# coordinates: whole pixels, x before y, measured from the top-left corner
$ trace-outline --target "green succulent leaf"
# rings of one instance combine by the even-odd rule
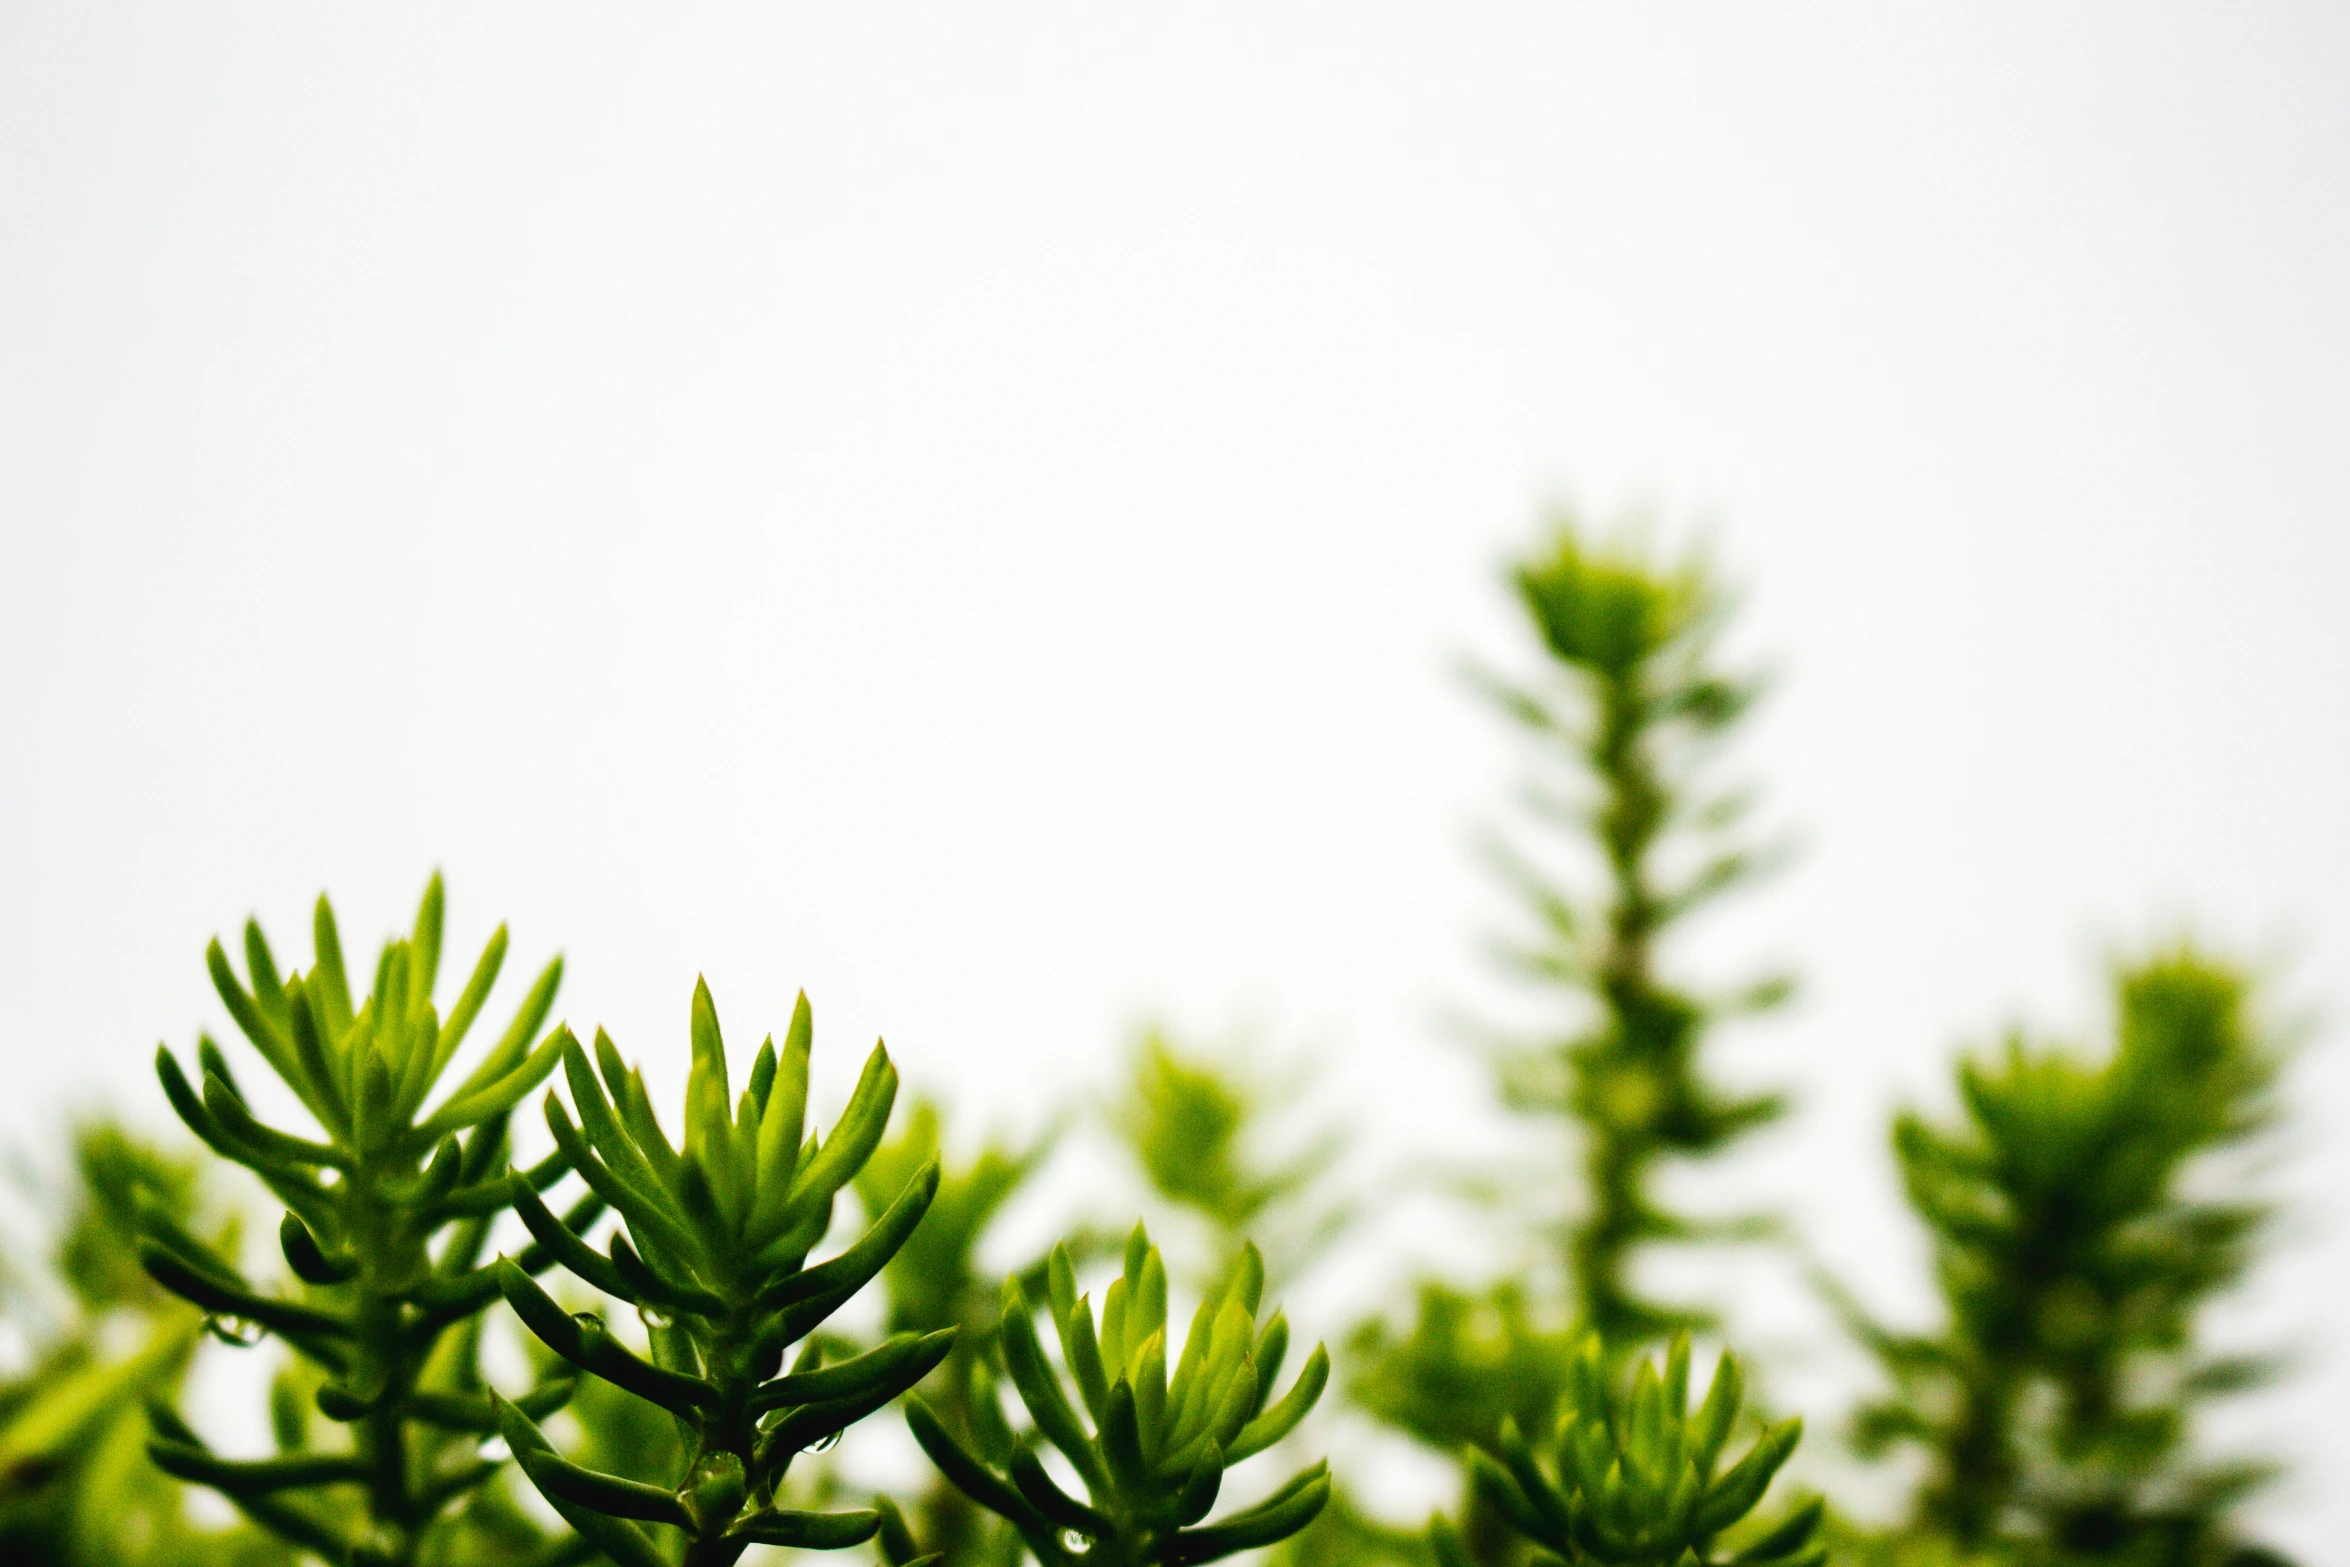
[[[760,1385],[750,1396],[749,1407],[755,1411],[859,1397],[878,1389],[890,1389],[889,1397],[923,1378],[952,1347],[955,1335],[951,1329],[928,1334],[900,1333],[866,1353],[821,1369],[791,1373]]]
[[[542,1489],[550,1504],[579,1534],[611,1558],[620,1567],[674,1567],[636,1523],[550,1494]],[[563,1463],[553,1446],[529,1418],[500,1399],[496,1407],[502,1433],[524,1472],[538,1485],[538,1472],[532,1467]]]
[[[1288,1392],[1273,1406],[1243,1425],[1227,1449],[1227,1462],[1237,1463],[1278,1443],[1296,1429],[1321,1396],[1329,1380],[1329,1362],[1326,1350],[1317,1344]]]
[[[1292,1479],[1266,1500],[1215,1525],[1182,1531],[1177,1535],[1168,1561],[1187,1564],[1214,1561],[1238,1552],[1278,1543],[1301,1531],[1319,1515],[1329,1500],[1330,1482],[1324,1465],[1319,1464]]]
[[[516,1182],[513,1209],[538,1244],[544,1247],[553,1260],[602,1292],[636,1305],[641,1299],[617,1267],[582,1240],[571,1228],[556,1217],[526,1183]]]
[[[329,1286],[348,1282],[357,1272],[357,1259],[347,1254],[329,1254],[298,1215],[290,1211],[282,1219],[280,1229],[281,1249],[289,1266],[304,1282],[321,1286]]]
[[[769,1510],[745,1519],[733,1532],[733,1537],[761,1544],[801,1549],[826,1551],[848,1549],[872,1539],[881,1527],[880,1513],[868,1509],[830,1513],[809,1511]]]
[[[139,1262],[159,1285],[211,1313],[244,1319],[279,1334],[304,1352],[341,1359],[339,1352],[328,1348],[334,1341],[350,1339],[353,1329],[347,1321],[330,1313],[296,1303],[259,1294],[249,1289],[224,1282],[216,1273],[190,1266],[179,1254],[151,1241],[139,1246]]]
[[[519,1265],[502,1257],[496,1266],[497,1285],[511,1307],[540,1340],[575,1366],[680,1415],[719,1404],[720,1392],[698,1378],[672,1371],[643,1359],[617,1341],[599,1316],[566,1313]]]
[[[950,1433],[933,1409],[917,1395],[907,1399],[907,1424],[918,1445],[945,1476],[975,1502],[1013,1523],[1024,1534],[1033,1537],[1049,1535],[1050,1525],[1007,1479],[1001,1478]]]
[[[260,1495],[282,1490],[365,1480],[368,1472],[363,1462],[350,1456],[307,1454],[260,1460],[232,1460],[220,1458],[205,1450],[158,1437],[149,1441],[148,1452],[155,1465],[178,1478],[240,1496]]]

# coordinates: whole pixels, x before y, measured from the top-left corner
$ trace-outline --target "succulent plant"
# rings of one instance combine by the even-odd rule
[[[1660,959],[1690,916],[1770,868],[1781,852],[1740,839],[1747,798],[1714,783],[1712,763],[1761,693],[1760,679],[1728,668],[1717,651],[1728,600],[1702,556],[1671,563],[1630,542],[1599,546],[1571,521],[1513,572],[1513,585],[1549,659],[1529,684],[1488,683],[1504,711],[1527,729],[1546,761],[1530,787],[1533,852],[1495,846],[1502,870],[1529,907],[1528,935],[1507,945],[1508,965],[1537,986],[1568,998],[1589,1025],[1523,1049],[1502,1049],[1502,1098],[1513,1109],[1571,1121],[1582,1162],[1586,1201],[1567,1228],[1567,1265],[1575,1317],[1617,1352],[1711,1320],[1704,1307],[1649,1298],[1637,1284],[1641,1251],[1653,1244],[1761,1231],[1760,1220],[1728,1225],[1671,1211],[1658,1187],[1662,1172],[1678,1162],[1709,1159],[1785,1110],[1779,1094],[1740,1095],[1711,1079],[1705,1046],[1715,1023],[1782,1002],[1793,986],[1786,976],[1765,977],[1716,995],[1681,984]],[[1588,887],[1550,870],[1561,837],[1603,870]]]
[[[1271,1397],[1290,1337],[1284,1316],[1256,1323],[1264,1269],[1253,1248],[1246,1252],[1224,1292],[1202,1302],[1170,1370],[1165,1263],[1139,1225],[1127,1243],[1122,1274],[1107,1288],[1098,1320],[1090,1298],[1077,1295],[1074,1265],[1065,1247],[1054,1249],[1041,1299],[1033,1299],[1016,1278],[1005,1286],[1000,1333],[1004,1366],[1034,1426],[1034,1437],[1015,1435],[982,1368],[966,1444],[919,1396],[908,1400],[908,1420],[916,1439],[942,1472],[976,1501],[1010,1521],[1045,1567],[1157,1567],[1206,1562],[1288,1538],[1311,1522],[1329,1498],[1327,1466],[1316,1462],[1256,1504],[1207,1524],[1227,1470],[1285,1438],[1312,1407],[1329,1379],[1327,1357],[1318,1345],[1286,1394]],[[1062,1455],[1087,1495],[1072,1496],[1045,1466],[1037,1438]],[[1051,1364],[1033,1318],[1039,1309],[1050,1315],[1062,1354],[1061,1370]]]
[[[2259,1385],[2278,1369],[2272,1355],[2215,1352],[2204,1340],[2203,1312],[2252,1268],[2274,1213],[2247,1175],[2278,1113],[2277,1077],[2288,1054],[2263,1024],[2254,988],[2243,971],[2189,945],[2146,952],[2112,972],[2116,1037],[2105,1052],[2011,1034],[2000,1048],[1960,1063],[1957,1115],[1941,1123],[1908,1111],[1895,1120],[1894,1148],[1909,1203],[1929,1233],[1945,1322],[1933,1333],[1897,1332],[1831,1285],[1849,1324],[1878,1358],[1891,1387],[1860,1409],[1854,1443],[1864,1458],[1910,1447],[1926,1458],[1908,1531],[1974,1552],[2057,1550],[2084,1561],[2257,1561],[2238,1509],[2272,1471],[2256,1458],[2221,1459],[2203,1450],[2196,1416],[2213,1398]]]
[[[878,1044],[831,1134],[803,1138],[813,1026],[806,997],[800,997],[780,1052],[771,1036],[760,1048],[741,1094],[732,1097],[723,1038],[707,984],[697,983],[691,1010],[692,1055],[680,1148],[661,1131],[640,1072],[626,1067],[608,1036],[598,1031],[591,1056],[573,1039],[563,1045],[563,1063],[578,1122],[549,1094],[545,1111],[562,1159],[617,1211],[624,1226],[601,1252],[528,1194],[517,1209],[538,1243],[582,1281],[637,1309],[648,1333],[649,1359],[624,1345],[600,1315],[567,1313],[517,1265],[500,1264],[500,1285],[523,1323],[563,1359],[670,1413],[686,1441],[684,1472],[643,1478],[594,1471],[563,1459],[522,1407],[499,1405],[505,1437],[526,1474],[561,1515],[621,1567],[672,1567],[674,1549],[640,1525],[666,1525],[683,1538],[686,1567],[726,1567],[754,1544],[837,1550],[871,1539],[881,1520],[875,1511],[812,1512],[778,1506],[778,1489],[794,1459],[912,1387],[949,1352],[954,1331],[896,1334],[868,1352],[829,1366],[809,1335],[872,1280],[905,1242],[938,1190],[936,1161],[919,1170],[861,1239],[819,1266],[805,1261],[830,1228],[835,1198],[872,1156],[889,1118],[898,1076]],[[785,1352],[807,1341],[787,1372]]]
[[[169,1474],[219,1490],[253,1519],[337,1564],[474,1558],[438,1537],[466,1495],[499,1470],[475,1451],[495,1422],[465,1335],[450,1334],[498,1296],[500,1270],[478,1265],[491,1221],[517,1198],[562,1178],[561,1159],[508,1174],[508,1112],[548,1075],[571,1036],[560,1026],[539,1038],[561,977],[560,958],[547,964],[500,1038],[456,1086],[434,1097],[499,977],[508,941],[500,926],[444,1019],[432,1000],[442,947],[444,893],[438,875],[428,885],[410,937],[383,947],[366,1000],[354,1006],[332,908],[323,896],[315,907],[312,969],[281,976],[257,922],[243,933],[250,983],[240,982],[217,940],[207,954],[214,985],[240,1031],[316,1122],[316,1137],[262,1123],[213,1040],[199,1039],[199,1089],[168,1049],[159,1049],[156,1069],[175,1112],[215,1152],[250,1169],[286,1207],[279,1238],[288,1267],[307,1288],[291,1296],[257,1289],[229,1258],[160,1212],[149,1213],[139,1258],[157,1282],[206,1311],[219,1336],[242,1343],[273,1334],[327,1374],[314,1399],[319,1413],[350,1428],[349,1441],[314,1448],[300,1407],[281,1410],[279,1453],[252,1461],[215,1455],[172,1410],[156,1408],[150,1455]],[[567,1376],[534,1387],[520,1402],[543,1415],[562,1404],[572,1388]],[[548,1265],[535,1247],[502,1268],[520,1276]],[[602,1203],[593,1193],[570,1213],[572,1224],[590,1223]]]
[[[1698,1409],[1688,1409],[1690,1350],[1686,1336],[1675,1337],[1661,1375],[1652,1359],[1639,1360],[1626,1395],[1613,1394],[1598,1336],[1592,1335],[1576,1355],[1568,1380],[1568,1405],[1543,1453],[1506,1418],[1493,1452],[1471,1452],[1472,1482],[1503,1520],[1536,1546],[1580,1567],[1704,1567],[1721,1562],[1746,1567],[1817,1567],[1826,1560],[1820,1503],[1808,1503],[1731,1555],[1717,1555],[1716,1540],[1751,1515],[1800,1437],[1800,1421],[1792,1419],[1767,1428],[1743,1457],[1724,1469],[1720,1463],[1743,1402],[1743,1375],[1734,1357],[1724,1353]],[[1452,1530],[1440,1520],[1431,1534],[1444,1567],[1462,1567],[1467,1558]]]

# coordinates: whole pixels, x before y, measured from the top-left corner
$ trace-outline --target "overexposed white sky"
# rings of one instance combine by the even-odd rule
[[[200,950],[257,909],[292,958],[314,892],[331,889],[356,946],[402,923],[433,865],[449,876],[453,949],[509,918],[519,957],[568,953],[564,1014],[678,1065],[694,972],[754,1039],[807,987],[836,1081],[874,1035],[983,1122],[1102,1079],[1136,1018],[1263,1016],[1327,1049],[1366,1134],[1404,1147],[1477,1143],[1476,1083],[1432,1020],[1480,985],[1471,938],[1495,904],[1465,845],[1507,793],[1513,753],[1448,672],[1459,653],[1523,654],[1496,569],[1553,496],[1705,525],[1750,592],[1743,634],[1784,676],[1744,762],[1809,847],[1717,945],[1793,956],[1811,982],[1803,1009],[1753,1039],[1754,1070],[1801,1086],[1804,1115],[1752,1168],[1888,1307],[1918,1304],[1917,1257],[1882,1154],[1885,1108],[1937,1088],[1951,1047],[2019,1016],[2090,1029],[2103,950],[2189,922],[2261,960],[2321,1022],[2297,1080],[2299,1234],[2254,1314],[2312,1347],[2315,1371],[2250,1419],[2305,1466],[2263,1514],[2314,1558],[2350,1530],[2341,1424],[2350,1006],[2350,15],[2334,7],[1086,7],[70,6],[0,6],[0,954],[9,1140],[49,1136],[66,1107],[154,1099],[147,1056],[218,1022]]]

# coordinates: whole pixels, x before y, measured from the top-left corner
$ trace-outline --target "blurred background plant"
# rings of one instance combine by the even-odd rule
[[[292,1550],[239,1520],[198,1523],[181,1485],[146,1461],[145,1400],[175,1398],[205,1337],[205,1314],[158,1287],[138,1263],[137,1242],[153,1214],[233,1248],[239,1230],[227,1200],[196,1162],[101,1118],[74,1128],[71,1166],[63,1180],[30,1193],[38,1210],[60,1216],[45,1255],[10,1256],[0,1277],[9,1324],[28,1337],[29,1364],[0,1384],[0,1557],[16,1567],[65,1567],[69,1564],[216,1564],[227,1567],[269,1567],[292,1560]]]
[[[1958,1117],[1940,1124],[1910,1110],[1896,1119],[1892,1139],[1909,1205],[1928,1232],[1944,1321],[1936,1331],[1902,1332],[1878,1322],[1844,1290],[1829,1287],[1890,1385],[1856,1413],[1851,1438],[1866,1458],[1914,1448],[1926,1462],[1905,1523],[1887,1543],[1896,1554],[1920,1539],[1939,1549],[2026,1561],[2206,1567],[2276,1560],[2242,1538],[2238,1505],[2275,1471],[2267,1461],[2211,1457],[2199,1443],[2195,1416],[2214,1399],[2261,1384],[2281,1369],[2274,1355],[2213,1350],[2207,1310],[2247,1273],[2273,1213],[2255,1193],[2258,1162],[2279,1110],[2272,1093],[2285,1051],[2262,1027],[2243,971],[2181,942],[2115,966],[2113,1043],[2102,1052],[2010,1034],[1998,1050],[1964,1059],[1957,1068]]]
[[[1311,1067],[1284,1074],[1250,1063],[1244,1049],[1187,1046],[1160,1026],[1144,1030],[1129,1050],[1123,1082],[1104,1117],[1159,1205],[1186,1218],[1204,1234],[1207,1246],[1191,1285],[1204,1295],[1220,1293],[1243,1253],[1253,1247],[1260,1254],[1266,1287],[1277,1294],[1301,1282],[1357,1218],[1358,1205],[1338,1190],[1333,1175],[1347,1142],[1325,1115],[1316,1121]]]
[[[953,1351],[923,1385],[924,1395],[957,1432],[971,1430],[974,1390],[1002,1371],[998,1336],[1003,1278],[986,1270],[979,1255],[996,1221],[1048,1158],[1060,1139],[1058,1125],[1020,1146],[988,1142],[968,1162],[946,1162],[942,1111],[935,1101],[918,1099],[899,1131],[879,1148],[857,1177],[856,1192],[867,1213],[875,1218],[916,1173],[934,1161],[942,1166],[938,1189],[926,1218],[881,1273],[886,1330],[893,1334],[957,1330]],[[917,1493],[899,1499],[924,1547],[969,1567],[1009,1567],[1018,1560],[1022,1544],[1009,1523],[979,1507],[941,1475],[931,1473]],[[1045,1257],[1041,1252],[1018,1270],[1041,1280]]]
[[[1532,916],[1523,934],[1496,942],[1499,963],[1537,988],[1553,1023],[1531,1044],[1501,1038],[1492,1050],[1503,1105],[1559,1127],[1581,1171],[1580,1193],[1558,1207],[1570,1312],[1615,1357],[1678,1330],[1712,1324],[1708,1305],[1653,1298],[1635,1274],[1643,1249],[1656,1244],[1759,1237],[1768,1226],[1756,1217],[1702,1217],[1670,1209],[1657,1187],[1668,1165],[1710,1158],[1785,1111],[1782,1095],[1732,1093],[1712,1078],[1702,1057],[1709,1030],[1725,1020],[1775,1009],[1793,993],[1793,978],[1779,973],[1710,993],[1668,976],[1662,948],[1700,913],[1778,863],[1784,849],[1741,835],[1755,797],[1717,778],[1715,762],[1763,690],[1759,676],[1730,669],[1717,650],[1731,601],[1703,555],[1666,560],[1629,528],[1609,542],[1569,516],[1555,518],[1547,544],[1518,565],[1512,582],[1549,662],[1529,681],[1477,676],[1498,707],[1533,738],[1538,770],[1521,793],[1534,837],[1494,838],[1490,857]]]
[[[1542,545],[1514,568],[1511,583],[1545,659],[1525,680],[1476,671],[1475,682],[1532,741],[1536,772],[1523,791],[1525,831],[1489,843],[1491,861],[1529,916],[1521,932],[1494,944],[1501,969],[1532,987],[1542,1018],[1538,1035],[1489,1037],[1486,1046],[1501,1104],[1545,1128],[1562,1159],[1532,1178],[1490,1176],[1471,1189],[1515,1227],[1512,1275],[1475,1289],[1432,1277],[1418,1281],[1407,1324],[1371,1319],[1350,1340],[1348,1396],[1377,1420],[1442,1455],[1493,1443],[1505,1415],[1524,1430],[1547,1431],[1558,1416],[1573,1347],[1594,1334],[1611,1362],[1674,1331],[1713,1325],[1707,1305],[1652,1297],[1637,1273],[1646,1248],[1768,1236],[1760,1217],[1703,1217],[1669,1207],[1657,1186],[1667,1167],[1710,1161],[1785,1109],[1780,1095],[1727,1092],[1708,1074],[1702,1050],[1715,1023],[1778,1006],[1793,988],[1783,975],[1708,994],[1667,976],[1663,948],[1700,912],[1767,869],[1776,856],[1739,835],[1752,795],[1720,784],[1713,765],[1761,691],[1757,678],[1730,670],[1716,651],[1729,602],[1703,557],[1664,560],[1631,532],[1607,542],[1570,516],[1555,518]],[[1473,1489],[1463,1502],[1458,1547],[1476,1562],[1517,1563],[1532,1549]],[[1416,1551],[1348,1504],[1326,1525],[1388,1552]]]

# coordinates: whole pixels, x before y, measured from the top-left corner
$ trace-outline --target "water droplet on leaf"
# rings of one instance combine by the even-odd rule
[[[213,1314],[204,1319],[206,1331],[219,1341],[235,1347],[251,1347],[259,1343],[265,1335],[265,1329],[246,1318]]]

